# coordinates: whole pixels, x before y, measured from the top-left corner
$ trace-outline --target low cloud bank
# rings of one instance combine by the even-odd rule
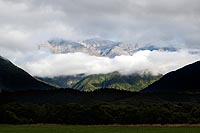
[[[25,57],[23,52],[23,54],[16,54],[15,58],[10,56],[9,59],[11,59],[13,62],[27,71],[31,74],[35,76],[47,77],[51,77],[63,75],[71,75],[83,73],[87,74],[91,74],[108,73],[116,71],[120,72],[121,74],[142,73],[146,71],[150,71],[154,74],[164,74],[170,71],[172,71],[191,63],[200,60],[200,54],[196,52],[192,53],[187,50],[182,50],[174,52],[162,51],[153,51],[145,50],[143,51],[139,51],[131,56],[124,56],[126,55],[118,56],[114,57],[116,58],[100,57],[93,56],[83,53],[79,53],[57,54],[52,54],[47,51],[38,51],[27,53]],[[9,56],[9,53],[6,54]]]

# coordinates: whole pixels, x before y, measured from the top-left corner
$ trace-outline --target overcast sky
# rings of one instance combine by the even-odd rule
[[[37,45],[52,38],[63,38],[71,40],[76,40],[97,37],[134,43],[151,42],[158,42],[162,41],[167,43],[172,41],[176,41],[176,45],[183,47],[184,51],[176,52],[176,56],[181,63],[175,63],[178,65],[169,66],[169,64],[173,64],[174,60],[167,59],[164,57],[157,58],[153,60],[143,51],[147,61],[162,63],[164,73],[200,59],[198,55],[192,55],[187,53],[187,49],[200,49],[200,0],[114,0],[0,0],[0,54],[12,60],[18,65],[34,75],[60,75],[60,72],[51,73],[51,72],[42,73],[44,62],[49,65],[55,63],[52,61],[65,60],[70,60],[73,58],[77,59],[77,54],[71,55],[68,54],[63,56],[61,55],[50,55],[50,53],[46,53],[45,55],[37,53]],[[98,66],[91,72],[83,67],[78,67],[75,73],[82,72],[92,73],[100,71]],[[92,57],[86,54],[87,58],[84,64],[74,64],[83,66],[99,59],[98,57]],[[112,63],[119,58],[127,59],[128,58],[123,56],[115,59],[100,58],[100,60],[109,60],[110,66],[117,64]],[[62,68],[62,71],[66,71],[66,75],[71,73],[66,70],[69,66],[77,68],[73,63],[71,64],[66,64],[66,67]],[[131,61],[139,60],[139,57],[135,58],[132,55]],[[127,70],[132,71],[137,68],[133,67],[126,68]],[[119,67],[114,69],[120,70],[123,68]],[[50,57],[56,60],[49,60]],[[165,52],[161,54],[167,56]],[[37,65],[38,72],[35,71]],[[162,60],[165,59],[166,65]],[[40,59],[40,63],[36,61]],[[100,62],[100,66],[104,63]]]

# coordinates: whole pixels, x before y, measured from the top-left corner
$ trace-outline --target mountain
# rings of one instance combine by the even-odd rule
[[[140,92],[164,93],[195,93],[200,92],[200,61],[197,62],[193,63],[175,71],[173,71],[163,76],[162,78],[151,85]]]
[[[170,51],[172,52],[177,51],[177,48],[170,46],[169,47],[160,45],[152,44],[139,44],[141,45],[136,44],[132,44],[116,41],[109,40],[98,38],[91,38],[93,39],[89,39],[81,41],[73,41],[62,39],[54,39],[50,40],[46,43],[39,45],[39,49],[44,48],[48,49],[54,54],[64,53],[68,53],[81,52],[86,53],[90,55],[113,58],[116,56],[125,55],[132,55],[136,52],[142,50],[147,50],[154,51],[152,50]]]
[[[51,86],[37,80],[30,75],[28,73],[16,66],[8,60],[0,56],[0,93],[2,90],[7,91],[17,91],[34,90],[46,90],[53,89],[55,88]]]
[[[44,48],[49,49],[52,53],[56,54],[57,53],[70,53],[79,52],[92,53],[92,51],[91,51],[81,44],[80,43],[68,40],[60,39],[51,39],[53,40],[49,40],[47,43],[39,45],[39,49]]]
[[[127,75],[122,75],[117,72],[113,72],[115,73],[90,75],[84,78],[74,85],[73,88],[74,89],[82,91],[92,91],[104,88],[109,88],[121,90],[133,91],[137,92],[143,89],[157,80],[161,77],[161,75],[155,76],[152,75],[148,73],[148,74],[141,75],[137,74]]]
[[[71,88],[82,79],[85,77],[85,74],[79,74],[75,75],[64,76],[48,77],[34,77],[40,80],[44,81],[50,84],[52,84],[61,88]]]
[[[97,38],[92,38],[94,39],[83,40],[85,41],[80,41],[80,43],[92,51],[96,51],[97,54],[98,52],[98,56],[104,56],[112,58],[116,56],[123,55],[129,55],[128,51],[127,51],[122,47],[120,47],[121,42],[119,42],[108,40]]]
[[[167,51],[173,52],[177,51],[177,49],[171,46],[169,47],[160,47],[152,45],[149,45],[142,47],[137,50],[148,50],[152,51],[156,50]]]
[[[138,91],[146,87],[150,84],[159,79],[162,75],[154,76],[148,73],[143,75],[135,74],[124,76],[126,75],[121,75],[121,74],[117,72],[112,72],[114,73],[102,74],[96,74],[87,76],[84,74],[73,75],[67,76],[48,77],[36,77],[36,78],[59,87],[64,88],[72,88],[76,90],[85,91],[92,91],[103,88],[111,88],[120,90],[137,91]]]

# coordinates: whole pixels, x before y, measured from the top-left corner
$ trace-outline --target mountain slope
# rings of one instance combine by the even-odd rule
[[[176,92],[180,93],[189,92],[200,92],[200,61],[193,63],[175,71],[169,73],[164,76],[159,80],[148,87],[145,89],[141,91],[143,92]]]
[[[72,86],[73,86],[78,82],[86,76],[83,74],[79,74],[75,75],[64,76],[50,77],[34,77],[40,80],[44,81],[48,83],[53,84],[59,87],[64,88],[72,88]]]
[[[0,93],[2,90],[9,91],[16,91],[33,90],[42,90],[53,89],[53,87],[46,84],[37,80],[23,70],[19,68],[6,59],[0,56]]]
[[[142,50],[148,50],[152,51],[154,50],[167,51],[174,52],[178,50],[177,48],[170,46],[166,45],[162,46],[157,45],[156,43],[154,44],[139,44],[141,45],[136,44],[132,44],[116,41],[108,40],[100,38],[91,38],[93,39],[89,39],[81,41],[71,41],[63,39],[53,39],[43,44],[39,45],[39,49],[41,48],[45,48],[50,50],[53,54],[68,53],[81,52],[86,53],[90,55],[113,58],[116,56],[125,55],[132,55],[136,52]]]
[[[84,78],[75,85],[73,87],[74,89],[84,91],[92,91],[103,88],[109,88],[121,90],[134,91],[139,91],[146,87],[157,80],[161,77],[161,75],[155,76],[149,75],[151,74],[146,74],[142,75],[142,76],[138,74],[134,74],[126,76],[125,75],[121,75],[117,72],[113,72],[115,73],[104,74],[90,75]]]

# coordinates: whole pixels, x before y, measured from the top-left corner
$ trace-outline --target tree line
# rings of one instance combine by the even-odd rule
[[[86,105],[72,104],[74,103],[63,105],[41,104],[42,105],[37,104],[13,103],[7,104],[0,104],[0,124],[24,124],[45,123],[68,124],[88,124],[86,125],[95,124],[173,124],[200,123],[200,104],[184,103],[163,103],[155,104],[139,103],[138,105],[118,104],[119,105],[113,104],[106,104]]]

